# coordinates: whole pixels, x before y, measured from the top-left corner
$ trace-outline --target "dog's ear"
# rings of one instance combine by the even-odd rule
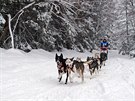
[[[87,61],[90,60],[90,57],[87,56]]]
[[[72,60],[70,61],[73,61],[74,57],[70,59]]]
[[[57,61],[58,57],[57,52],[55,56],[55,61]]]
[[[58,57],[57,52],[55,56],[56,57]]]
[[[62,52],[60,56],[63,58],[63,55]]]

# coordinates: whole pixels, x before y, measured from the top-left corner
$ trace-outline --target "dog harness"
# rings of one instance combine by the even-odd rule
[[[63,64],[61,63],[57,63],[57,67],[59,71],[60,70],[63,68]]]

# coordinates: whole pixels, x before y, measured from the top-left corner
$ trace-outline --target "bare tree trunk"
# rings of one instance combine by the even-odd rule
[[[129,39],[128,38],[129,34],[128,29],[128,11],[127,4],[127,0],[126,1],[126,27],[127,39],[127,43],[129,43]]]
[[[14,45],[14,40],[13,33],[11,27],[11,16],[12,15],[8,14],[8,18],[9,20],[8,21],[9,31],[11,38],[11,43],[13,50],[15,48]]]

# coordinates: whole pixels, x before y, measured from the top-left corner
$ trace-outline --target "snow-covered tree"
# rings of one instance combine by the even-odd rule
[[[135,6],[134,3],[135,5],[135,0],[126,0],[120,1],[118,0],[116,1],[117,5],[115,12],[116,12],[115,15],[117,15],[117,18],[113,26],[113,31],[114,35],[112,35],[113,38],[116,42],[117,47],[119,47],[121,53],[122,50],[125,53],[123,54],[128,54],[131,50],[135,49],[134,42],[135,44],[135,30],[134,32],[135,27],[134,24],[135,20],[134,22],[135,15],[134,10]]]
[[[29,47],[34,49],[41,48],[50,51],[57,49],[57,50],[61,50],[62,48],[73,49],[80,51],[95,49],[98,49],[99,43],[102,36],[106,35],[111,43],[110,47],[117,48],[123,44],[122,41],[126,41],[128,38],[131,43],[134,43],[134,33],[135,27],[134,29],[135,24],[134,17],[134,0],[130,0],[125,4],[126,0],[122,1],[116,0],[6,0],[1,0],[1,13],[5,19],[6,22],[9,22],[5,15],[10,13],[14,20],[11,21],[11,29],[14,34],[15,48],[18,48],[24,50]],[[10,35],[8,29],[1,27],[1,28],[5,29],[1,32],[6,34],[0,34],[1,40],[1,47],[7,48],[11,48],[11,44]],[[34,1],[36,3],[26,9],[20,10],[29,4]],[[5,23],[6,27],[9,23]],[[126,10],[128,12],[126,17]],[[17,12],[19,12],[17,16],[16,17]],[[129,35],[126,35],[128,31]],[[127,10],[126,9],[127,6]],[[14,18],[15,15],[15,19]]]

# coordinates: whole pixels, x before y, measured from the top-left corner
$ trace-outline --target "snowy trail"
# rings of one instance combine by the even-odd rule
[[[130,58],[126,56],[122,56],[117,54],[117,51],[110,51],[109,54],[109,60],[107,60],[106,65],[99,72],[99,74],[92,75],[92,79],[90,79],[90,74],[87,68],[85,71],[84,77],[84,84],[83,82],[82,84],[80,79],[76,77],[74,77],[73,83],[69,83],[66,85],[64,84],[65,80],[65,75],[63,78],[61,83],[58,82],[57,75],[58,77],[56,65],[54,59],[56,51],[51,53],[41,50],[33,50],[33,51],[29,53],[25,53],[21,51],[17,50],[6,50],[0,49],[1,53],[0,54],[0,89],[1,93],[0,94],[0,100],[3,101],[134,101],[135,99],[135,79],[134,81],[135,73],[135,59],[130,59]],[[78,53],[74,51],[65,50],[63,53],[65,58],[66,57],[80,57],[85,60],[87,56],[93,55],[87,52],[83,53]]]

